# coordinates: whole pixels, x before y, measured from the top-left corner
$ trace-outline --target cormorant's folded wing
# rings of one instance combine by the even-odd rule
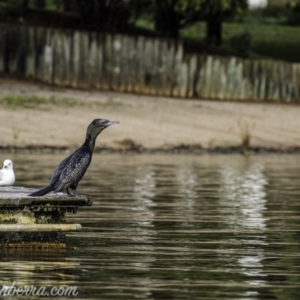
[[[59,176],[57,181],[54,186],[54,190],[63,190],[67,188],[73,184],[74,183],[79,181],[82,177],[86,171],[90,163],[91,159],[91,155],[89,152],[85,151],[84,152],[80,151],[78,152],[73,154],[65,164],[64,162],[64,167],[62,171],[56,176]]]

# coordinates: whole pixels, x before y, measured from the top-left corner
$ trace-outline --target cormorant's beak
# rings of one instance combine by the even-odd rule
[[[107,127],[114,124],[118,124],[120,122],[118,121],[106,121],[108,122],[104,125]]]

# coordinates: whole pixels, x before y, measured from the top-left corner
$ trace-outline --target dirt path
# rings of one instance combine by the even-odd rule
[[[95,118],[104,118],[121,121],[119,125],[113,126],[103,132],[97,142],[98,147],[126,148],[132,145],[140,145],[147,149],[154,148],[167,148],[180,145],[184,147],[188,145],[210,148],[218,146],[226,147],[239,145],[249,137],[251,146],[278,148],[282,149],[300,146],[300,106],[292,105],[228,102],[197,100],[175,99],[108,92],[90,91],[51,87],[39,84],[0,79],[0,99],[13,95],[21,99],[25,97],[34,95],[46,101],[46,103],[38,104],[33,103],[29,109],[26,104],[6,105],[0,103],[0,145],[7,146],[21,147],[30,145],[65,146],[72,148],[81,145],[84,139],[87,125]]]

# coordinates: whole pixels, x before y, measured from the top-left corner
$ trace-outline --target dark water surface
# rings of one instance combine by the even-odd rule
[[[68,222],[83,224],[82,232],[68,234],[67,249],[59,251],[3,251],[0,266],[1,285],[6,284],[44,286],[77,286],[79,299],[294,299],[300,299],[300,155],[288,155],[244,156],[238,155],[95,155],[90,168],[79,185],[78,192],[93,196],[93,206],[81,209],[74,215],[68,215]],[[55,167],[65,155],[2,155],[2,159],[11,158],[14,162],[18,186],[41,187],[47,184]],[[56,299],[70,299],[67,297],[56,297]]]

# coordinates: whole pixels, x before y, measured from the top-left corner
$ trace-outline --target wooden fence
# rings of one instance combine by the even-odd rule
[[[278,61],[240,59],[235,57],[224,57],[197,55],[185,55],[182,42],[162,38],[134,37],[123,35],[103,35],[98,33],[18,26],[13,27],[0,25],[0,74],[17,78],[32,79],[59,86],[68,86],[82,88],[90,88],[164,96],[240,100],[265,100],[287,102],[300,102],[300,64],[294,64]]]

